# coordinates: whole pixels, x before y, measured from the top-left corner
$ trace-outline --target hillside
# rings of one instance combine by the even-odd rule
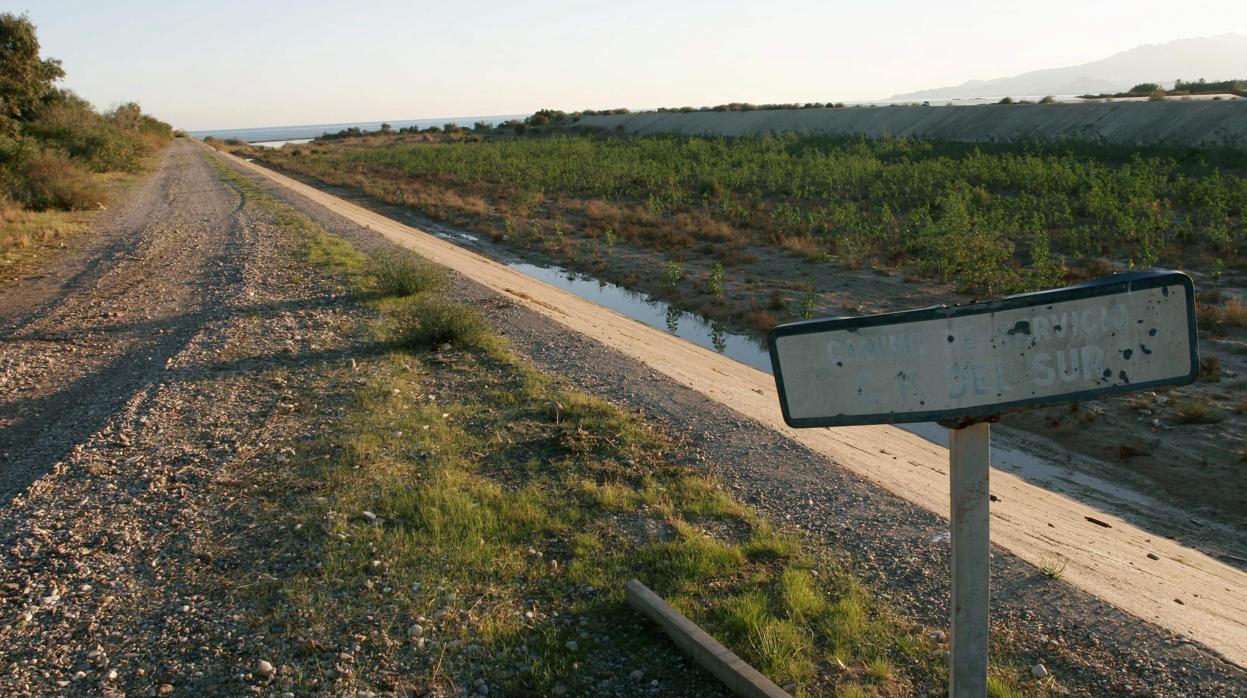
[[[1216,36],[1176,40],[1167,43],[1142,45],[1087,64],[1038,70],[1011,77],[983,80],[971,80],[961,84],[894,95],[891,100],[957,99],[962,98],[992,98],[1008,96],[1067,95],[1110,93],[1124,91],[1137,84],[1147,82],[1170,84],[1177,79],[1195,80],[1202,77],[1212,80],[1229,78],[1242,73],[1247,65],[1247,35],[1228,33]]]

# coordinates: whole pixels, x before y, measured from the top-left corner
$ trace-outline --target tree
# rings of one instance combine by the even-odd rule
[[[27,16],[4,13],[0,15],[0,120],[19,120],[29,117],[48,93],[53,89],[53,83],[63,77],[64,73],[58,60],[39,58],[39,45],[34,26]]]

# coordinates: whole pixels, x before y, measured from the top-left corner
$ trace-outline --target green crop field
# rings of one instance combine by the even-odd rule
[[[995,293],[1051,285],[1065,279],[1067,261],[1106,256],[1131,266],[1241,266],[1247,252],[1247,155],[1235,152],[1084,144],[971,144],[790,135],[739,138],[559,136],[513,138],[441,137],[426,143],[400,138],[321,144],[264,154],[265,159],[333,183],[358,186],[391,202],[414,205],[435,216],[502,232],[553,228],[616,236],[667,252],[698,247],[723,251],[755,245],[781,246],[807,257],[846,264],[885,263],[958,284],[962,289]]]

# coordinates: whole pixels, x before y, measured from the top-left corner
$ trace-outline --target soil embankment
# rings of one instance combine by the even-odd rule
[[[677,133],[687,135],[738,136],[789,132],[877,138],[902,137],[968,142],[1085,140],[1095,142],[1128,144],[1219,145],[1247,148],[1247,100],[1226,101],[954,106],[901,106],[726,112],[651,112],[583,117],[576,125],[635,134]]]

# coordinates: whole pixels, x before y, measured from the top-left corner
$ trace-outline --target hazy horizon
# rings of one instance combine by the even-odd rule
[[[631,108],[749,102],[867,101],[897,94],[1093,61],[1145,44],[1229,33],[1247,34],[1247,3],[1217,1],[1178,6],[1153,1],[1046,4],[970,2],[936,6],[907,0],[838,7],[807,0],[760,5],[740,2],[647,2],[587,7],[571,2],[477,3],[469,16],[447,4],[382,2],[369,7],[335,1],[251,3],[223,0],[208,10],[144,0],[117,4],[46,0],[37,7],[5,10],[27,13],[36,24],[44,55],[62,60],[67,76],[62,85],[103,108],[131,99],[179,128],[195,131],[527,113],[540,109]]]

